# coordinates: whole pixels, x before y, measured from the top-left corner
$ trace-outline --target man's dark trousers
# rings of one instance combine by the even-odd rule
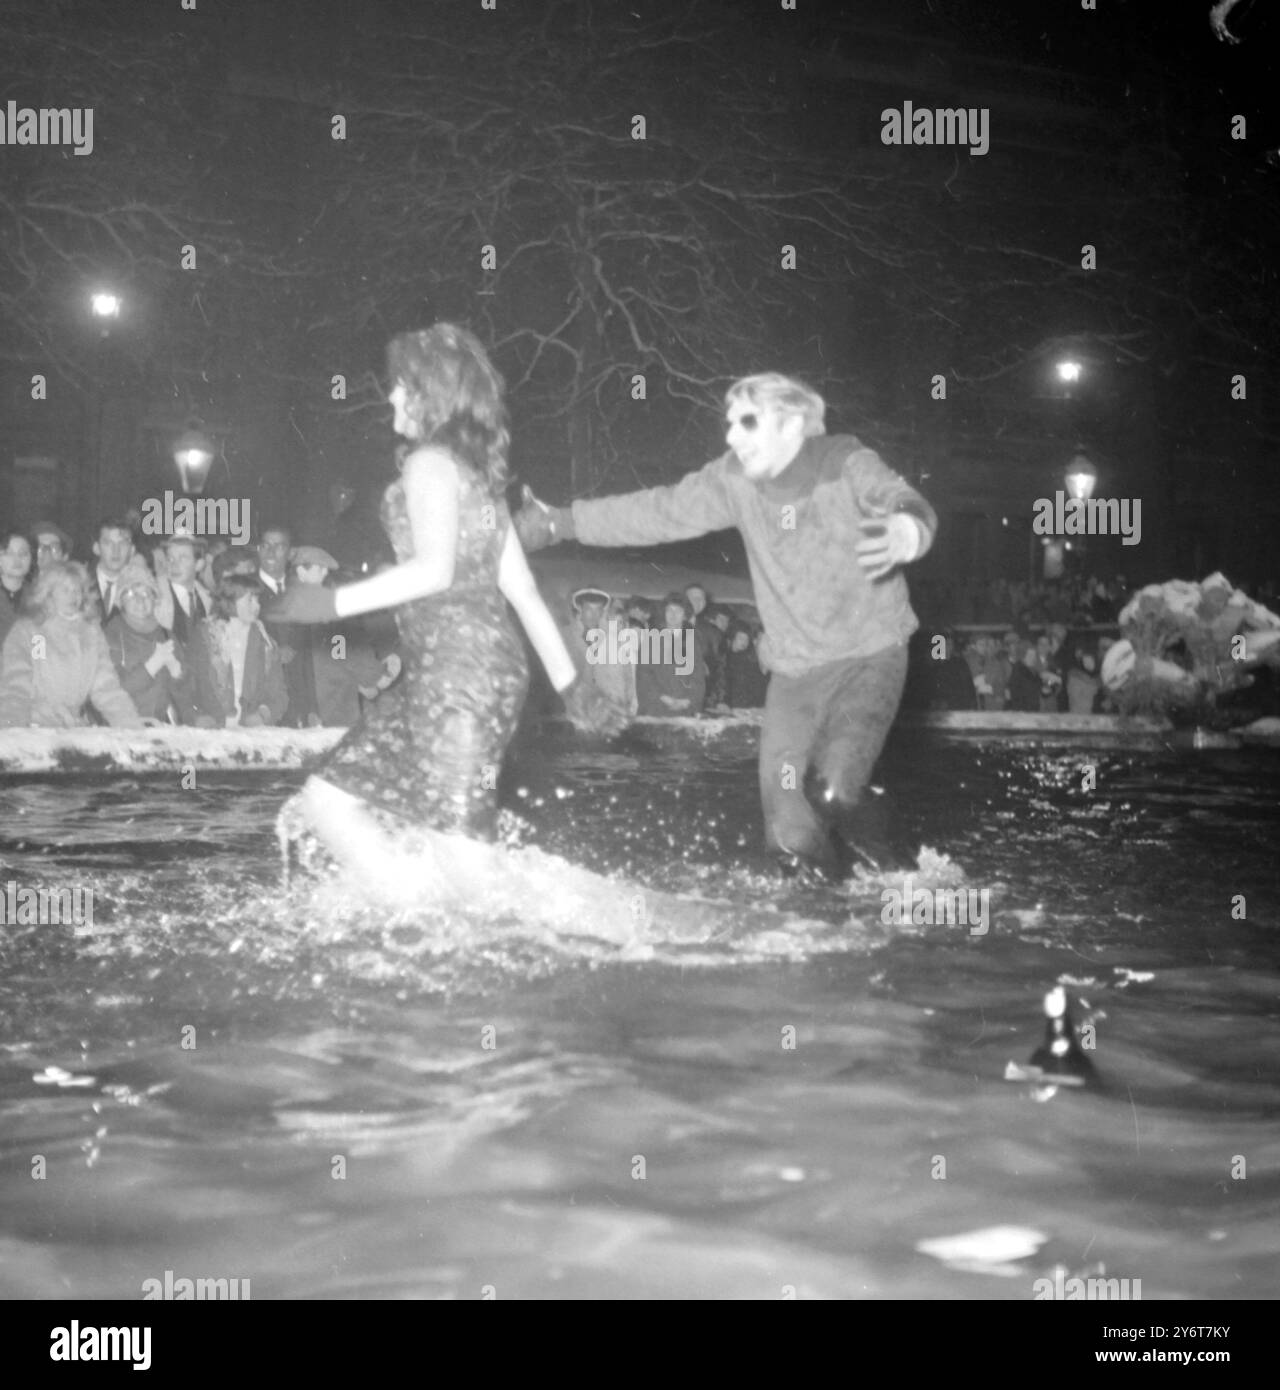
[[[826,868],[831,861],[830,829],[858,838],[858,826],[884,825],[864,804],[864,794],[900,704],[907,668],[907,647],[897,644],[870,655],[828,663],[796,677],[773,673],[767,690],[759,759],[759,778],[764,813],[766,845],[774,854],[795,855]],[[883,839],[883,831],[870,832],[872,839]]]

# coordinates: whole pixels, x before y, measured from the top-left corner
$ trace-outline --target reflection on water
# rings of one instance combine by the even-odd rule
[[[707,940],[674,931],[630,952],[592,935],[588,903],[579,935],[550,929],[545,901],[481,913],[386,913],[331,875],[279,889],[272,819],[289,786],[260,780],[182,791],[151,781],[11,784],[0,790],[5,881],[94,890],[94,933],[12,924],[0,930],[0,1292],[11,1297],[139,1297],[146,1278],[249,1278],[253,1297],[509,1297],[1032,1297],[1033,1280],[1055,1271],[1142,1280],[1142,1297],[1273,1297],[1280,1289],[1280,956],[1276,933],[1277,760],[1269,755],[1044,754],[917,743],[892,752],[886,772],[916,840],[948,855],[969,886],[990,889],[992,927],[984,937],[941,925],[891,935],[880,925],[882,881],[845,892],[777,885],[759,854],[754,766],[702,752],[566,750],[516,766],[507,792],[526,843],[716,918]],[[1025,1061],[1041,1039],[1040,996],[1058,980],[1096,1028],[1102,1092],[1062,1092],[1045,1105],[1001,1079],[1007,1060]],[[1042,1233],[1031,1255],[958,1269],[916,1244],[996,1225]]]

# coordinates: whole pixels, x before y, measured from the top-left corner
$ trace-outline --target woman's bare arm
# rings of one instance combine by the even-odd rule
[[[516,612],[555,690],[560,693],[573,683],[579,674],[558,627],[543,599],[528,565],[523,549],[513,526],[508,532],[499,567],[499,588]]]
[[[447,452],[425,447],[415,450],[404,463],[403,481],[413,542],[413,557],[378,575],[339,588],[335,594],[336,616],[347,617],[401,604],[447,590],[452,585],[456,555],[459,485],[456,463]]]

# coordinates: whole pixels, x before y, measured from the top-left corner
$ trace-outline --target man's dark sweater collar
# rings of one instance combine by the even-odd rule
[[[806,438],[800,450],[790,464],[777,477],[755,484],[772,501],[785,502],[794,500],[812,492],[817,483],[832,472],[832,459],[836,460],[836,472],[852,447],[856,447],[847,436],[818,435]],[[741,472],[741,466],[734,455],[733,465]]]

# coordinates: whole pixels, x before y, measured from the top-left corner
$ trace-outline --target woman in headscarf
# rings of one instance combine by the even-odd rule
[[[184,646],[157,620],[156,611],[160,593],[159,584],[140,557],[134,557],[121,574],[117,588],[118,607],[106,624],[105,635],[110,653],[122,685],[143,717],[166,721],[172,712],[177,722],[190,722],[191,715]]]
[[[104,722],[115,727],[138,727],[144,722],[128,693],[122,688],[102,630],[97,621],[89,575],[83,564],[57,561],[42,567],[31,591],[26,615],[15,620],[4,641],[0,670],[0,725],[70,728],[90,724],[90,709]]]

